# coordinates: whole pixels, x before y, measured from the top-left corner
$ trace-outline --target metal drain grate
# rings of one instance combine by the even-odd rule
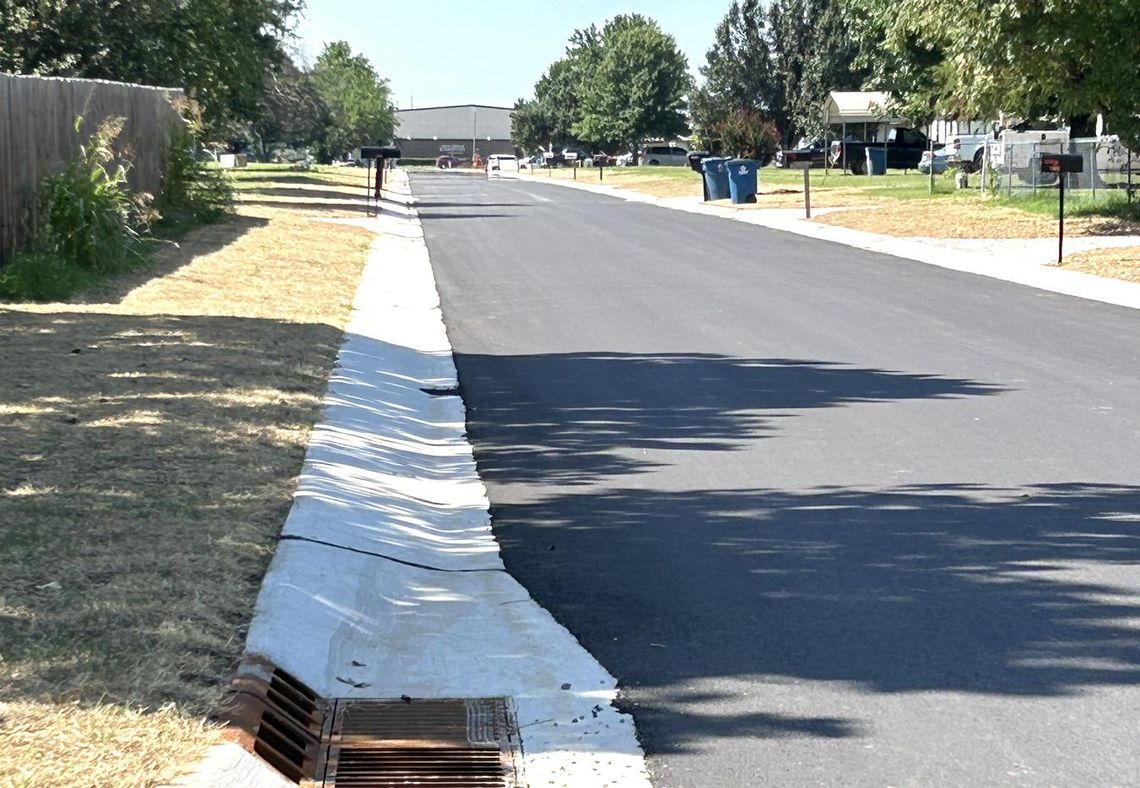
[[[234,698],[228,715],[231,727],[245,748],[257,754],[285,777],[297,783],[315,778],[323,770],[324,750],[322,743],[327,739],[326,720],[326,707],[312,690],[282,669],[247,662],[233,682]]]
[[[511,788],[516,785],[515,750],[518,742],[517,725],[506,699],[470,699],[456,700],[338,701],[334,711],[324,786],[340,788],[385,788],[389,786],[449,788]]]

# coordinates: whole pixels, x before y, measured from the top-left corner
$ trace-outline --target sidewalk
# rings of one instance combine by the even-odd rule
[[[507,697],[513,701],[519,723],[525,784],[540,786],[649,786],[632,719],[613,708],[617,682],[505,571],[491,527],[488,502],[466,434],[464,403],[454,392],[457,380],[431,266],[405,173],[395,173],[390,190],[404,204],[376,219],[348,221],[368,224],[379,234],[357,293],[353,313],[326,396],[323,421],[314,429],[293,505],[263,585],[247,641],[247,653],[264,656],[327,698],[444,698]],[[231,743],[218,749],[192,785],[270,786],[279,779]]]
[[[617,187],[533,176],[521,176],[520,180],[554,184],[611,196],[629,201],[733,220],[960,271],[1025,285],[1039,289],[1132,308],[1140,308],[1140,284],[1107,278],[1055,267],[1057,238],[1017,239],[959,239],[901,238],[828,225],[805,219],[802,209],[762,209],[718,203],[703,203],[699,197],[677,197],[659,198],[643,193]],[[1073,253],[1098,248],[1140,246],[1140,235],[1066,238],[1065,253]],[[814,212],[817,216],[831,211],[844,209],[822,209]]]

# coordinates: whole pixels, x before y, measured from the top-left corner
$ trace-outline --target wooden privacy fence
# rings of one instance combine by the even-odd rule
[[[134,164],[129,177],[132,191],[158,195],[170,129],[181,120],[171,101],[183,94],[181,90],[96,80],[0,74],[0,263],[26,238],[28,211],[41,178],[59,171],[106,117],[123,117],[126,123],[115,147],[129,155]],[[74,121],[82,115],[84,121],[77,134]]]

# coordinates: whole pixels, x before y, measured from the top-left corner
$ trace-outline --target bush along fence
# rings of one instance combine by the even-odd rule
[[[171,135],[184,123],[172,103],[182,99],[182,90],[95,80],[23,76],[0,74],[0,265],[35,231],[32,207],[38,187],[45,178],[60,172],[75,158],[77,152],[109,119],[122,118],[122,127],[117,136],[116,148],[124,152],[133,164],[124,172],[128,188],[132,193],[159,194]]]

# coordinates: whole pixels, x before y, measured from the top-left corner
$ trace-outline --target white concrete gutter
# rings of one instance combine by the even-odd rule
[[[524,783],[535,786],[649,786],[648,776],[631,717],[615,710],[616,680],[504,570],[490,525],[489,504],[465,431],[465,407],[459,396],[432,396],[422,390],[455,387],[456,373],[428,255],[405,173],[395,172],[391,188],[409,207],[367,222],[377,233],[328,389],[322,421],[314,429],[291,511],[261,591],[247,641],[247,652],[266,657],[323,696],[343,698],[426,698],[505,697],[513,699],[520,727]],[[278,775],[232,743],[217,747],[188,785],[220,786],[282,786]]]

